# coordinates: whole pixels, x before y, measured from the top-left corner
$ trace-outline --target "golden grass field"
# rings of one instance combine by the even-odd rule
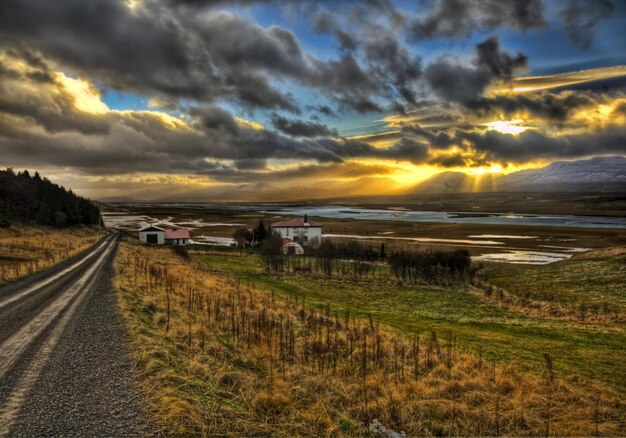
[[[436,333],[426,330],[411,334],[393,329],[371,317],[282,294],[275,294],[265,286],[208,270],[174,254],[169,248],[144,247],[127,238],[120,246],[116,262],[119,303],[128,326],[140,383],[157,424],[156,433],[167,435],[361,436],[376,432],[403,431],[409,435],[625,436],[624,400],[597,381],[576,385],[555,374],[552,356],[545,357],[542,370],[526,371],[516,363],[516,359],[490,361],[476,350],[461,347],[453,333]]]
[[[35,227],[14,225],[8,228],[0,228],[0,285],[52,266],[82,251],[95,243],[106,234],[105,230],[99,227],[79,226],[70,228],[60,229],[39,226]]]

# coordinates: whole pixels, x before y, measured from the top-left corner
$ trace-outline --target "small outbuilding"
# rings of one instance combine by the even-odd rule
[[[181,228],[176,228],[172,229],[165,229],[165,244],[178,245],[186,245],[190,238],[189,230]]]
[[[149,244],[161,245],[165,244],[165,230],[161,228],[154,226],[150,225],[142,228],[139,231],[139,240],[144,243]]]
[[[304,254],[304,250],[302,246],[296,242],[288,238],[282,238],[282,247],[281,249],[284,255],[300,255]]]
[[[189,242],[190,238],[189,230],[181,228],[165,229],[156,226],[150,225],[139,229],[139,239],[142,243],[158,245],[185,245]]]

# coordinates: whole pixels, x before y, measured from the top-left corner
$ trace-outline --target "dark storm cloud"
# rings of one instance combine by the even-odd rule
[[[382,111],[386,105],[380,100],[392,99],[391,107],[415,103],[414,86],[420,75],[419,60],[409,52],[389,30],[373,29],[364,52],[363,64],[352,54],[362,43],[359,36],[338,28],[334,17],[319,6],[306,6],[317,10],[316,27],[319,32],[334,32],[340,41],[341,50],[338,58],[323,61],[304,53],[294,33],[279,26],[264,28],[245,18],[212,8],[225,2],[147,0],[131,9],[121,0],[66,0],[58,2],[44,2],[37,0],[5,0],[0,8],[0,34],[7,45],[22,44],[39,51],[62,66],[85,75],[109,88],[145,94],[165,100],[188,99],[206,103],[222,99],[231,100],[248,109],[281,109],[298,113],[299,109],[291,96],[278,90],[275,84],[277,80],[285,79],[303,86],[319,90],[343,110],[362,112]],[[392,23],[403,23],[403,16],[388,0],[371,0],[364,4],[350,6],[353,20],[360,21],[360,26],[375,25],[372,16],[386,15]]]
[[[343,57],[337,66],[340,72],[359,67],[356,77],[361,74],[368,76],[367,84],[360,78],[353,86],[354,90],[336,98],[342,109],[364,112],[381,111],[385,108],[370,95],[383,96],[387,102],[386,109],[404,109],[406,105],[416,105],[416,89],[422,72],[420,58],[412,53],[403,41],[402,35],[407,20],[404,14],[398,10],[392,2],[387,0],[369,0],[345,6],[335,6],[342,12],[330,11],[323,6],[318,6],[314,18],[314,30],[319,33],[334,34]],[[364,67],[358,63],[357,58],[363,61]]]
[[[484,153],[487,159],[494,160],[501,160],[513,162],[522,162],[544,158],[571,158],[591,155],[614,154],[626,154],[626,131],[623,127],[613,128],[605,129],[592,132],[551,137],[534,130],[527,131],[517,136],[507,135],[491,130],[482,133],[472,132],[461,134],[462,139],[468,142],[478,152]]]
[[[330,106],[326,105],[311,105],[307,107],[309,110],[314,111],[326,117],[330,117],[336,115],[332,108]]]
[[[353,51],[357,49],[359,44],[356,39],[346,32],[339,29],[335,31],[335,36],[338,41],[340,45],[340,49],[344,51]]]
[[[448,57],[437,58],[422,69],[421,61],[404,37],[407,25],[416,39],[465,36],[479,29],[510,27],[524,31],[545,26],[542,4],[537,0],[498,1],[494,0],[466,1],[439,0],[418,19],[409,18],[388,0],[370,0],[360,3],[341,3],[341,11],[328,12],[316,2],[294,2],[299,7],[314,12],[316,30],[336,37],[339,51],[321,60],[304,51],[294,32],[279,26],[263,27],[244,16],[218,10],[231,2],[192,0],[145,0],[132,9],[121,0],[3,0],[0,4],[0,158],[12,163],[66,167],[102,174],[136,172],[193,173],[227,181],[249,181],[250,175],[268,174],[274,160],[302,160],[316,164],[275,172],[276,178],[321,175],[353,177],[386,172],[373,166],[355,167],[353,160],[377,159],[443,166],[473,165],[481,159],[519,160],[623,152],[624,134],[618,129],[552,138],[533,130],[516,137],[486,131],[481,133],[462,125],[473,117],[498,117],[524,112],[540,119],[565,125],[573,112],[603,102],[601,95],[584,92],[538,93],[485,97],[485,89],[496,82],[507,83],[528,62],[524,55],[502,51],[496,38],[490,38],[477,45],[474,57],[467,63]],[[391,146],[379,149],[362,140],[342,138],[310,114],[295,118],[303,110],[326,117],[335,116],[338,110],[364,113],[391,110],[408,114],[435,101],[446,114],[435,116],[447,122],[444,129],[404,125]],[[66,82],[81,77],[100,87],[149,96],[157,107],[183,112],[179,119],[147,111],[106,111],[106,107],[88,109]],[[561,14],[569,29],[577,29],[578,41],[587,42],[599,20],[606,16],[602,5],[585,19],[583,4],[575,1]],[[273,113],[273,129],[255,129],[215,103],[227,102],[246,115],[258,109]],[[301,87],[321,99],[304,104],[286,90]],[[444,149],[457,145],[461,154],[445,156]],[[257,2],[241,0],[238,5]]]
[[[453,58],[446,57],[440,58],[428,64],[425,70],[425,78],[431,89],[437,96],[446,101],[467,104],[474,102],[480,98],[487,86],[491,83],[492,77],[490,72],[481,66],[466,65]]]
[[[546,27],[548,24],[544,15],[544,0],[435,0],[425,13],[413,19],[409,26],[409,33],[414,40],[421,40],[433,38],[452,38],[467,37],[475,32],[486,31],[502,28],[513,28],[523,32]],[[599,22],[609,18],[614,9],[613,1],[609,0],[586,1],[582,0],[568,0],[565,6],[558,14],[570,39],[576,44],[586,47],[590,45]]]
[[[540,92],[512,95],[499,95],[494,97],[478,99],[470,105],[478,115],[484,117],[491,117],[495,115],[509,117],[521,112],[526,113],[532,118],[536,118],[541,120],[558,124],[566,122],[570,116],[581,109],[594,107],[607,101],[605,96],[591,92],[566,90],[558,93]]]
[[[426,129],[416,124],[412,125],[407,125],[402,126],[402,133],[405,134],[414,135],[422,138],[426,140],[430,146],[436,149],[446,149],[455,144],[457,144],[455,138],[445,131],[441,130]]]
[[[525,67],[528,59],[521,52],[514,56],[500,50],[498,39],[490,38],[476,45],[476,54],[471,64],[465,64],[453,58],[447,57],[439,58],[429,63],[425,71],[425,77],[433,92],[445,101],[459,103],[469,106],[480,100],[485,89],[495,80],[506,82],[510,80],[516,70]]]
[[[544,6],[542,0],[436,0],[433,5],[423,16],[415,18],[410,27],[410,32],[413,39],[420,40],[440,37],[449,38],[466,37],[477,31],[493,29],[503,27],[509,27],[524,31],[536,28],[544,28],[547,24],[544,17]]]
[[[263,159],[244,159],[235,161],[235,166],[238,170],[242,170],[246,171],[251,170],[258,170],[265,169],[267,165],[267,160]]]
[[[522,53],[512,56],[505,52],[500,50],[499,42],[496,38],[492,37],[476,45],[477,57],[476,64],[485,66],[490,70],[494,78],[507,82],[511,80],[515,71],[519,69],[527,66],[528,58]]]
[[[329,11],[325,9],[319,9],[316,13],[313,18],[313,30],[318,33],[323,34],[328,33],[332,30],[336,28],[337,24],[335,19],[333,15]]]
[[[428,164],[435,166],[447,168],[460,167],[465,167],[469,166],[473,163],[463,155],[459,154],[445,154],[433,158],[429,160]]]
[[[376,83],[354,58],[348,55],[326,62],[304,54],[296,37],[291,31],[277,26],[263,28],[248,20],[227,12],[214,11],[201,14],[187,8],[168,8],[155,0],[132,10],[121,1],[99,0],[88,1],[68,0],[61,2],[43,2],[36,0],[6,0],[0,7],[0,33],[9,45],[19,43],[40,51],[63,66],[85,74],[111,88],[170,98],[184,98],[207,102],[222,98],[231,99],[249,108],[278,108],[298,112],[291,98],[277,90],[272,84],[272,78],[285,78],[328,94],[351,110],[352,101],[357,110],[379,109],[370,96],[382,92],[381,85]],[[66,37],[71,28],[71,38]]]
[[[380,157],[385,158],[399,160],[407,160],[415,164],[422,164],[427,160],[429,153],[427,145],[414,139],[404,137],[390,147],[382,149],[379,149]]]
[[[422,74],[420,59],[410,54],[408,50],[398,42],[396,36],[388,32],[380,31],[373,33],[364,43],[364,52],[370,67],[370,71],[378,77],[380,83],[384,84],[387,89],[391,99],[399,98],[401,102],[405,102],[414,105],[416,104],[416,94],[415,85]]]
[[[598,0],[590,1],[570,0],[564,9],[560,11],[560,17],[564,24],[568,35],[574,43],[578,44],[585,48],[590,46],[596,30],[598,23],[603,20],[610,18],[614,8],[613,2],[609,0]]]
[[[339,135],[335,129],[331,129],[324,125],[317,123],[311,123],[300,120],[288,119],[279,115],[275,114],[272,117],[272,123],[275,128],[288,135],[295,137],[305,137],[309,138],[333,136]]]
[[[583,108],[589,108],[608,100],[605,95],[591,91],[581,90],[565,90],[558,92],[540,91],[523,93],[499,94],[492,96],[484,96],[485,90],[496,82],[502,87],[509,86],[516,72],[527,66],[528,58],[522,53],[513,55],[501,50],[497,38],[489,38],[476,46],[476,53],[471,63],[462,63],[453,58],[445,57],[432,61],[425,70],[425,78],[431,89],[445,103],[457,103],[469,111],[468,115],[483,118],[493,118],[510,117],[523,113],[533,118],[557,125],[565,123],[571,115]]]
[[[303,159],[326,163],[338,163],[355,158],[375,158],[421,162],[427,154],[427,147],[415,142],[401,141],[389,148],[380,149],[362,141],[328,138],[334,132],[322,125],[275,117],[277,126],[297,137],[287,136],[265,129],[255,129],[236,119],[227,111],[214,105],[189,109],[187,122],[154,112],[138,111],[111,111],[98,107],[98,113],[84,111],[76,99],[87,97],[73,94],[62,81],[40,82],[26,75],[34,69],[12,70],[5,68],[8,72],[0,76],[0,155],[8,162],[52,165],[77,168],[100,174],[119,172],[189,172],[202,174],[224,170],[215,164],[221,160],[233,160],[237,169],[261,168],[267,159]]]

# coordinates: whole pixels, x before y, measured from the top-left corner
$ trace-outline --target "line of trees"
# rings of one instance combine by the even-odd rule
[[[413,249],[395,249],[388,254],[384,243],[379,246],[351,240],[337,241],[326,239],[316,248],[307,248],[305,256],[294,256],[282,254],[281,236],[272,234],[263,243],[260,247],[259,255],[267,271],[312,272],[327,276],[350,277],[360,279],[391,279],[406,284],[428,283],[445,285],[466,284],[470,281],[474,273],[469,252],[465,250],[443,251],[417,251]]]
[[[11,167],[0,171],[0,227],[8,227],[13,222],[61,227],[83,224],[91,225],[100,224],[100,213],[99,208],[86,198],[81,197],[59,185],[53,183],[46,178],[42,178],[36,171],[32,177],[27,170],[15,173]]]
[[[394,277],[399,281],[406,283],[413,283],[426,282],[446,285],[462,283],[468,283],[473,275],[470,253],[466,250],[455,250],[453,251],[422,251],[418,252],[402,251],[398,251],[391,253],[388,259],[389,268]]]

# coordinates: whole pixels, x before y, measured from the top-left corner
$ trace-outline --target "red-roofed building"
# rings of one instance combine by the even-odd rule
[[[176,228],[172,229],[165,229],[165,244],[182,245],[186,245],[190,238],[189,230],[181,228]]]
[[[321,242],[322,236],[322,225],[317,222],[308,220],[308,216],[305,214],[303,218],[295,218],[283,221],[273,223],[270,227],[271,231],[278,233],[281,237],[292,240],[303,246],[317,246]]]

